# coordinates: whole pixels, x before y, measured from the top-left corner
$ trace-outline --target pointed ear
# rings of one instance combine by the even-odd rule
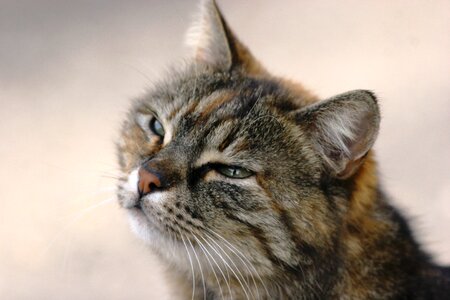
[[[214,0],[202,0],[200,14],[194,23],[188,31],[186,37],[186,42],[192,53],[194,58],[197,62],[204,63],[223,70],[228,70],[232,68],[241,68],[250,74],[257,74],[265,71],[256,59],[254,59],[248,49],[237,39],[228,26]]]
[[[373,145],[376,139],[379,128],[380,117],[378,105],[374,94],[368,91],[362,90],[357,90],[342,94],[306,108],[298,112],[296,116],[299,125],[303,127],[307,133],[311,136],[314,145],[324,160],[324,164],[334,177],[342,179],[346,179],[355,173],[363,161],[366,155]]]

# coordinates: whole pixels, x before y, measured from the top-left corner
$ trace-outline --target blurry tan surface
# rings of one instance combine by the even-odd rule
[[[114,201],[95,207],[96,203],[113,198],[114,176],[116,176],[114,139],[130,99],[139,95],[166,66],[183,55],[183,35],[196,8],[197,1],[3,1],[0,7],[0,299],[171,299],[156,260],[129,231],[123,213]],[[269,70],[300,81],[323,97],[358,88],[373,89],[380,98],[383,116],[381,132],[376,146],[380,163],[383,183],[398,206],[411,216],[420,238],[441,263],[450,263],[450,80],[450,1],[245,1],[219,1],[231,26]]]

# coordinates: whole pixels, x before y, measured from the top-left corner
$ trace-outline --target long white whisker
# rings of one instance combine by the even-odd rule
[[[117,188],[116,186],[107,186],[109,187],[105,187],[97,189],[96,191],[91,193],[87,193],[87,195],[81,195],[71,200],[74,201],[72,202],[79,203],[89,202],[85,200],[87,200],[92,199],[98,196],[102,195],[106,193],[116,192]],[[81,212],[77,212],[76,211],[75,216],[80,213]],[[82,211],[90,208],[88,207],[89,208],[82,209]],[[96,205],[95,203],[92,205]]]
[[[235,252],[236,251],[235,255],[239,256],[246,260],[248,262],[255,272],[259,280],[263,286],[268,297],[270,295],[266,286],[259,273],[250,260],[235,246],[219,234],[214,231],[215,230],[209,229],[208,229],[211,233],[215,235],[224,241],[226,246],[232,251],[233,248]]]
[[[219,286],[220,294],[223,300],[223,294],[222,287],[220,283],[219,278],[217,275],[216,271],[215,271],[210,259],[209,258],[211,255],[206,248],[202,243],[195,235],[191,230],[191,232],[192,236],[194,237],[200,247],[200,251],[201,249],[204,255],[205,253],[206,260],[208,260],[208,263],[212,270],[215,278],[216,278],[217,284]]]
[[[63,167],[65,166],[56,165],[52,163],[44,162],[40,162],[50,168],[57,169],[60,171],[70,174],[78,174],[79,172],[83,172],[87,174],[94,174],[96,177],[96,173],[105,171],[105,169],[100,170],[93,168],[77,168],[76,170],[69,168]],[[116,164],[98,162],[96,162],[98,163],[108,167],[107,171],[122,172]]]
[[[66,274],[69,274],[69,263],[68,265],[69,250],[72,244],[72,236],[70,236],[66,242],[64,249],[63,255],[63,259],[62,268],[63,275],[66,279]]]
[[[176,257],[177,254],[178,256],[178,251],[175,250],[178,249],[179,240],[173,232],[169,231],[167,232],[169,235],[171,243],[171,247],[169,247],[171,252],[171,257]],[[175,245],[176,243],[177,247]]]
[[[196,240],[200,247],[200,248],[205,255],[206,258],[212,270],[218,284],[222,300],[224,298],[223,293],[219,279],[209,258],[208,255],[212,257],[211,255],[201,242],[195,235],[192,231],[190,231],[193,236]]]
[[[122,177],[116,175],[104,174],[99,175],[103,178],[109,179],[118,180],[122,179]]]
[[[237,256],[237,257],[246,268],[252,279],[257,295],[257,299],[261,299],[259,292],[258,286],[256,283],[256,281],[252,272],[245,261],[238,255],[236,254],[234,250],[230,249],[231,252]],[[209,239],[212,242],[225,254],[232,263],[241,275],[243,277],[244,277],[237,267],[233,260],[227,253],[214,238],[212,238],[209,234],[205,233],[205,234]],[[249,289],[252,294],[252,297],[254,297],[253,293],[249,286],[248,280],[248,276],[247,279],[246,283]]]
[[[250,293],[253,298],[255,297],[252,290],[249,285],[248,276],[246,279],[245,277],[240,270],[234,261],[222,247],[212,239],[210,238],[211,241],[215,243],[218,247],[219,248],[219,252],[222,252],[231,263],[234,268],[240,276],[245,284]],[[203,239],[206,241],[204,238]]]
[[[245,294],[247,299],[249,299],[249,296],[246,289],[245,288],[242,282],[239,277],[234,270],[223,257],[214,247],[212,247],[210,243],[205,239],[204,240],[210,247],[222,260],[225,264],[230,270],[233,274],[240,284]]]
[[[253,283],[253,284],[255,287],[258,298],[259,300],[261,297],[261,295],[259,293],[259,289],[257,284],[256,283],[255,276],[253,276],[253,272],[250,269],[247,263],[232,249],[226,245],[223,245],[226,247],[238,258],[245,267],[250,275],[252,279]],[[224,251],[218,242],[212,237],[209,234],[205,233],[206,236],[215,244],[226,254],[226,251]]]
[[[201,264],[197,254],[193,245],[189,238],[187,238],[187,240],[189,243],[192,249],[196,259],[197,260],[201,275],[202,279],[203,291],[204,296],[204,300],[206,300],[206,287],[205,283],[204,276]]]
[[[206,250],[206,246],[205,249],[209,254],[210,254],[211,258],[217,267],[218,267],[219,271],[224,279],[225,282],[227,286],[228,290],[230,294],[231,296],[232,294],[231,287],[229,283],[229,278],[227,281],[227,276],[226,278],[225,274],[220,266],[217,262],[214,257],[210,252]]]
[[[190,263],[192,275],[192,295],[191,300],[193,300],[195,295],[195,274],[192,259],[188,249],[185,241],[183,235],[179,229],[178,230],[182,239],[182,241],[185,247],[188,257]]]
[[[74,216],[69,223],[68,223],[50,240],[49,244],[45,249],[42,254],[42,256],[45,256],[54,243],[62,236],[62,234],[66,232],[69,227],[70,227],[82,218],[95,209],[103,205],[108,204],[114,201],[116,197],[114,197],[99,202],[89,207],[84,209]]]

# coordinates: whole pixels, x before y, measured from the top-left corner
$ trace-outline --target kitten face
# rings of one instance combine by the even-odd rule
[[[300,266],[311,279],[322,274],[309,274],[318,258],[330,258],[330,269],[334,265],[331,259],[336,248],[336,237],[346,208],[345,189],[336,189],[331,192],[327,182],[340,178],[346,179],[355,172],[375,139],[379,120],[377,107],[373,95],[365,91],[357,91],[341,95],[326,102],[315,104],[316,99],[297,85],[275,78],[267,73],[230,31],[213,2],[206,0],[200,27],[195,30],[199,35],[192,60],[185,66],[169,74],[166,80],[156,85],[150,93],[135,103],[124,123],[118,149],[120,164],[124,177],[119,183],[119,202],[129,213],[132,229],[166,260],[189,273],[189,249],[210,254],[213,264],[206,254],[198,257],[205,273],[209,274],[231,260],[226,258],[237,251],[250,261],[253,268],[248,268],[236,256],[233,261],[242,273],[257,273],[261,276],[276,276]],[[153,183],[144,183],[150,192],[143,193],[138,189],[145,171],[158,180]]]

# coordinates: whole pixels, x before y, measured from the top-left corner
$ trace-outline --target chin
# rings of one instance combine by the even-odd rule
[[[155,240],[157,235],[156,230],[153,225],[142,210],[143,209],[137,208],[128,208],[127,211],[128,219],[130,226],[131,230],[135,235],[146,243],[151,245]]]
[[[152,252],[160,257],[166,262],[172,265],[175,265],[184,269],[188,266],[186,266],[187,259],[185,251],[184,246],[181,242],[174,238],[169,237],[166,233],[161,232],[157,225],[148,217],[141,208],[134,207],[126,209],[131,230],[134,234],[148,246]]]

